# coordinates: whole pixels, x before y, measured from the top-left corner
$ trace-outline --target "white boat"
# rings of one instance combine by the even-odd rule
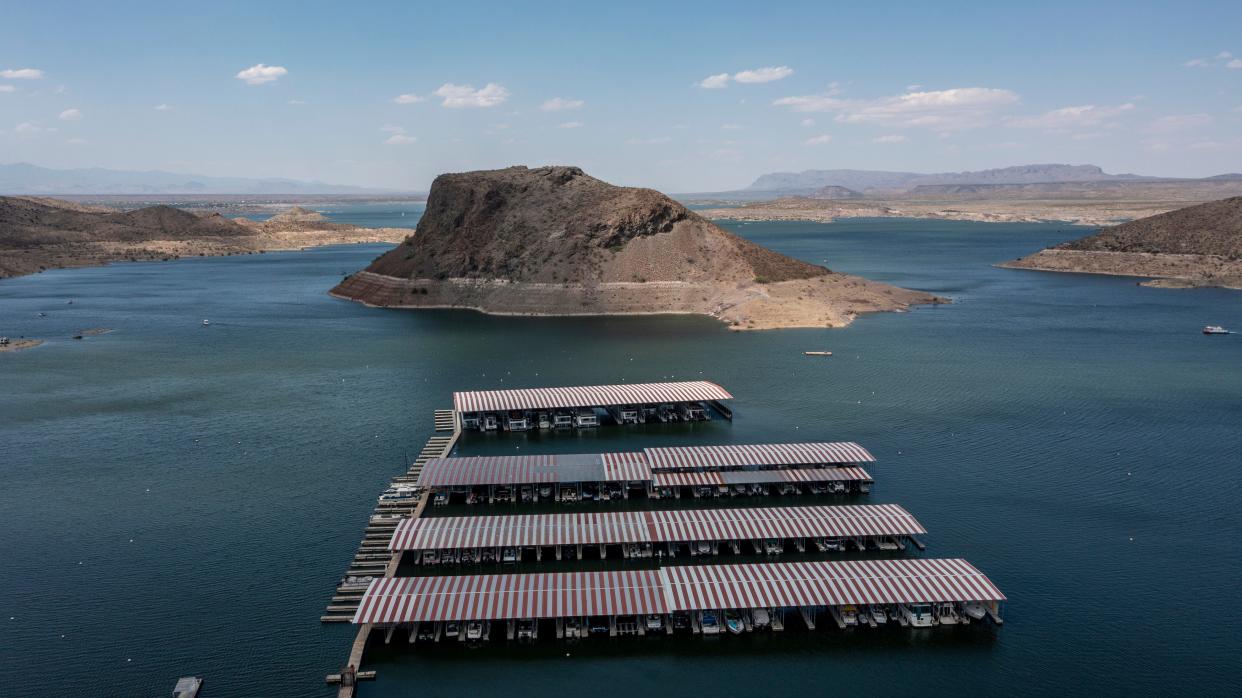
[[[202,324],[204,326],[208,326],[210,325],[210,321],[207,319],[203,319]]]
[[[881,606],[872,605],[869,609],[870,618],[877,624],[887,624],[887,614]]]
[[[987,608],[981,602],[968,602],[963,605],[963,610],[965,615],[976,621],[981,621],[987,616]]]
[[[452,638],[460,636],[461,627],[460,623],[455,621],[450,621],[445,624],[445,638]]]
[[[174,698],[195,698],[198,694],[202,686],[204,680],[200,677],[191,677],[180,677],[174,688]]]
[[[767,627],[771,622],[769,611],[765,609],[755,609],[752,614],[753,624],[755,628]]]
[[[482,638],[483,634],[483,621],[472,621],[467,624],[466,634],[467,640],[478,640]]]
[[[1231,334],[1231,332],[1223,327],[1218,325],[1214,326],[1210,325],[1204,327],[1202,331],[1204,335],[1225,334]]]
[[[646,616],[646,626],[647,630],[658,631],[663,629],[663,617],[657,614],[650,614]]]
[[[902,604],[899,608],[899,612],[912,627],[932,627],[935,623],[932,612],[932,608],[930,604],[922,603],[915,603],[913,604]]]

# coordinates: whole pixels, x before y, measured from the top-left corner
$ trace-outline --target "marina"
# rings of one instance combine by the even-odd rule
[[[564,505],[646,498],[653,500],[812,495],[868,494],[874,481],[860,465],[877,459],[855,442],[814,442],[658,447],[595,454],[451,455],[465,428],[490,432],[489,419],[500,420],[495,428],[516,431],[556,424],[559,409],[577,415],[607,413],[619,424],[642,423],[649,406],[676,402],[681,414],[704,412],[731,396],[714,382],[454,393],[454,411],[435,410],[433,435],[413,464],[380,495],[361,544],[322,621],[350,622],[360,628],[346,667],[326,680],[339,685],[340,696],[352,696],[357,681],[375,674],[359,670],[368,641],[377,630],[387,645],[398,635],[410,644],[455,641],[477,646],[494,638],[532,642],[540,636],[574,640],[592,635],[674,634],[676,630],[707,636],[830,624],[838,627],[890,625],[919,628],[990,620],[999,626],[1004,596],[988,578],[963,559],[897,558],[910,547],[922,552],[925,528],[901,505],[881,504],[688,508],[478,516],[429,516],[427,505],[553,502]],[[431,572],[468,565],[513,565],[551,561],[649,560],[655,568],[459,575]],[[866,552],[889,553],[884,559],[695,565],[674,561],[705,557]]]

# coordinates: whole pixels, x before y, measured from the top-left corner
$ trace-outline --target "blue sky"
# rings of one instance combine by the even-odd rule
[[[1008,3],[751,3],[263,3],[9,3],[0,22],[0,162],[26,161],[50,167],[158,169],[214,175],[275,176],[423,190],[437,173],[520,164],[573,163],[606,180],[679,192],[739,188],[766,171],[837,167],[926,171],[966,170],[1036,162],[1094,163],[1110,171],[1195,177],[1242,169],[1242,2]]]

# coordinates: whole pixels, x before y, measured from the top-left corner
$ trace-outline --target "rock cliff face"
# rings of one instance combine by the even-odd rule
[[[339,285],[332,294],[374,305],[393,307],[462,307],[497,313],[528,314],[702,313],[717,316],[738,327],[785,326],[834,326],[848,323],[859,311],[903,309],[911,303],[934,302],[934,297],[850,277],[781,255],[729,233],[654,190],[617,187],[588,176],[576,167],[511,168],[439,176],[431,187],[426,210],[415,235]]]

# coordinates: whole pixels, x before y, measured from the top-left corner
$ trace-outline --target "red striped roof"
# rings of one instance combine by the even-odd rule
[[[875,458],[864,448],[855,442],[813,442],[808,443],[755,444],[751,445],[724,445],[648,448],[643,450],[653,471],[689,468],[714,468],[740,466],[833,464],[874,462]]]
[[[590,572],[389,578],[373,580],[352,620],[356,623],[398,623],[453,620],[458,621],[564,617],[594,615],[662,614],[668,612],[660,573],[656,570],[629,570],[613,572]]]
[[[658,570],[385,578],[372,581],[352,622],[386,624],[432,621],[504,620],[518,618],[548,618],[593,615],[621,615],[716,609],[856,605],[882,603],[920,603],[1006,600],[1004,594],[978,570],[962,559],[897,559],[662,567]]]
[[[688,402],[731,399],[732,395],[715,383],[708,381],[679,382],[523,389],[454,392],[454,409],[459,412],[495,411],[587,407],[601,407],[632,404]]]
[[[652,477],[640,453],[613,453],[609,454],[560,454],[456,457],[432,459],[423,465],[417,485],[424,487],[534,484],[564,482],[648,481]]]
[[[840,467],[821,469],[784,469],[749,471],[701,472],[661,472],[652,474],[653,485],[659,487],[704,485],[709,486],[758,483],[765,484],[788,482],[872,481],[872,477],[864,469],[857,467]]]
[[[817,506],[628,512],[450,517],[405,519],[398,524],[389,545],[389,550],[435,550],[469,548],[738,540],[752,539],[915,535],[927,532],[910,513],[898,505],[856,505],[852,506]]]
[[[963,559],[893,559],[845,561],[666,567],[661,570],[667,584],[668,604],[672,610],[684,610],[862,604],[1000,601],[1006,598],[986,576]]]

